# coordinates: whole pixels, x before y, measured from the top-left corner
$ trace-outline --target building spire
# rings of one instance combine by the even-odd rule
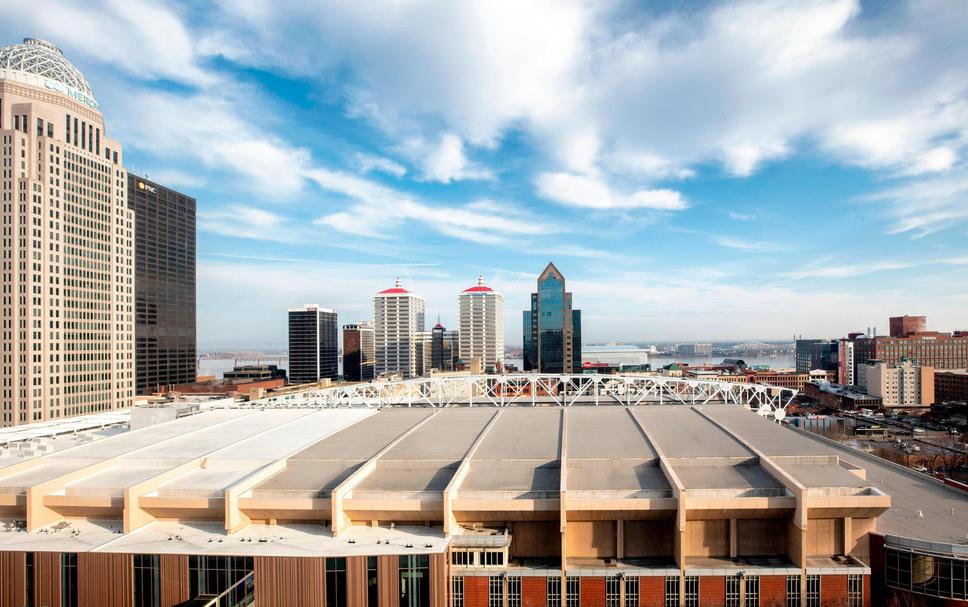
[[[402,288],[402,283],[400,278],[398,277],[396,277],[395,282],[395,288]]]
[[[484,276],[483,275],[479,275],[478,282],[478,286],[485,286]]]

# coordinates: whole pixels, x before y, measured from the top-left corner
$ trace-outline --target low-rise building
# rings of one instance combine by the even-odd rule
[[[285,369],[281,369],[276,365],[237,365],[230,371],[226,371],[223,375],[223,380],[227,383],[245,383],[255,381],[265,381],[277,379],[286,380],[287,374]]]
[[[937,370],[934,375],[935,395],[935,402],[963,402],[968,403],[968,370],[964,369],[958,370]]]
[[[801,393],[807,399],[828,407],[846,410],[853,410],[861,408],[867,408],[876,409],[881,408],[881,398],[852,389],[846,386],[823,381],[812,381],[805,384]]]

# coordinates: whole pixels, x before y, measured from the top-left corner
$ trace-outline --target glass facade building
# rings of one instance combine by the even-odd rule
[[[524,370],[556,374],[581,372],[581,312],[572,308],[572,294],[566,291],[566,280],[553,264],[549,263],[538,279],[536,292],[531,294],[531,310],[523,312],[523,356]]]
[[[322,308],[316,305],[307,305],[300,308],[289,308],[289,373],[290,383],[294,385],[308,383],[314,383],[322,379],[336,380],[338,376],[338,332],[337,313],[331,309]]]
[[[196,199],[129,173],[127,202],[135,217],[135,289],[136,385],[138,393],[150,393],[167,386],[194,382],[196,378]]]

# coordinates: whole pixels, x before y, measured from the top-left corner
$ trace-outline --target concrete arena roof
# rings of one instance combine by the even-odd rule
[[[74,500],[116,522],[133,486],[142,488],[141,500],[161,519],[169,507],[183,520],[210,520],[224,509],[221,501],[229,489],[253,480],[240,492],[239,501],[256,510],[261,500],[316,500],[306,511],[327,520],[330,495],[352,478],[354,490],[345,496],[359,508],[378,508],[380,499],[439,501],[465,463],[467,472],[455,484],[455,500],[557,499],[563,485],[583,499],[671,498],[675,489],[659,466],[664,460],[689,494],[724,496],[738,500],[768,496],[792,500],[772,464],[815,494],[856,495],[875,487],[892,497],[892,507],[878,519],[878,532],[938,542],[961,543],[968,533],[968,497],[930,478],[820,438],[778,425],[737,405],[647,405],[636,407],[606,405],[562,407],[486,407],[289,410],[217,409],[138,430],[100,437],[44,455],[0,460],[0,517],[18,519],[29,489],[42,487],[47,505],[69,509]],[[0,550],[18,549],[37,534],[0,534]],[[105,533],[114,550],[145,533],[143,527],[124,536]],[[76,549],[93,551],[99,544],[89,535]]]

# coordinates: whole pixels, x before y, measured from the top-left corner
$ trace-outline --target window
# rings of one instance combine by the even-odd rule
[[[325,588],[326,598],[326,607],[346,607],[346,563],[345,558],[325,558],[326,578]]]
[[[503,579],[499,576],[490,576],[488,579],[488,603],[489,607],[503,607]]]
[[[408,555],[399,557],[400,595],[400,607],[422,607],[430,604],[429,593],[430,584],[429,579],[429,557],[425,555]]]
[[[741,579],[739,575],[731,575],[726,577],[725,584],[725,607],[740,607],[740,585]]]
[[[509,576],[507,579],[507,603],[508,607],[522,607],[521,582],[521,576]]]
[[[556,576],[546,578],[546,603],[547,607],[561,607],[561,577]]]
[[[821,579],[820,575],[806,575],[806,587],[805,591],[806,607],[821,607],[820,597],[821,595]]]
[[[748,575],[745,580],[745,607],[759,607],[759,592],[760,580],[758,575]]]
[[[473,566],[474,562],[474,554],[472,551],[462,550],[456,550],[451,552],[451,564],[457,566]]]
[[[625,607],[639,607],[639,577],[627,577],[625,580]]]
[[[847,599],[848,603],[848,607],[863,607],[864,588],[863,575],[857,574],[849,574],[848,577]]]
[[[621,607],[621,578],[612,576],[614,577],[606,577],[605,602],[606,607]]]
[[[664,585],[665,607],[679,607],[679,590],[680,578],[677,576],[666,576]]]
[[[160,596],[160,568],[158,555],[136,555],[133,558],[134,607],[160,607],[161,603]]]
[[[788,575],[786,578],[786,603],[787,607],[801,607],[801,575]]]
[[[78,596],[77,577],[77,553],[61,553],[61,607],[77,607]]]
[[[374,555],[367,558],[367,607],[378,607],[378,577],[377,572],[378,570],[377,559]],[[456,605],[453,607],[460,607]]]
[[[464,607],[464,578],[461,576],[456,576],[451,578],[451,584],[450,588],[451,596],[451,603],[452,607]],[[376,607],[376,603],[371,603],[369,607]]]
[[[580,607],[580,578],[576,576],[568,576],[566,579],[566,588],[565,607]]]
[[[25,592],[26,602],[25,607],[34,607],[35,602],[34,601],[34,552],[27,552],[25,555]]]
[[[483,566],[503,566],[504,562],[504,551],[483,551],[484,562]]]
[[[253,570],[253,557],[207,556],[189,555],[189,583],[190,595],[194,597],[200,594],[219,594],[238,582]]]
[[[700,580],[698,576],[686,576],[684,582],[684,594],[683,598],[685,607],[699,607],[699,584]]]

